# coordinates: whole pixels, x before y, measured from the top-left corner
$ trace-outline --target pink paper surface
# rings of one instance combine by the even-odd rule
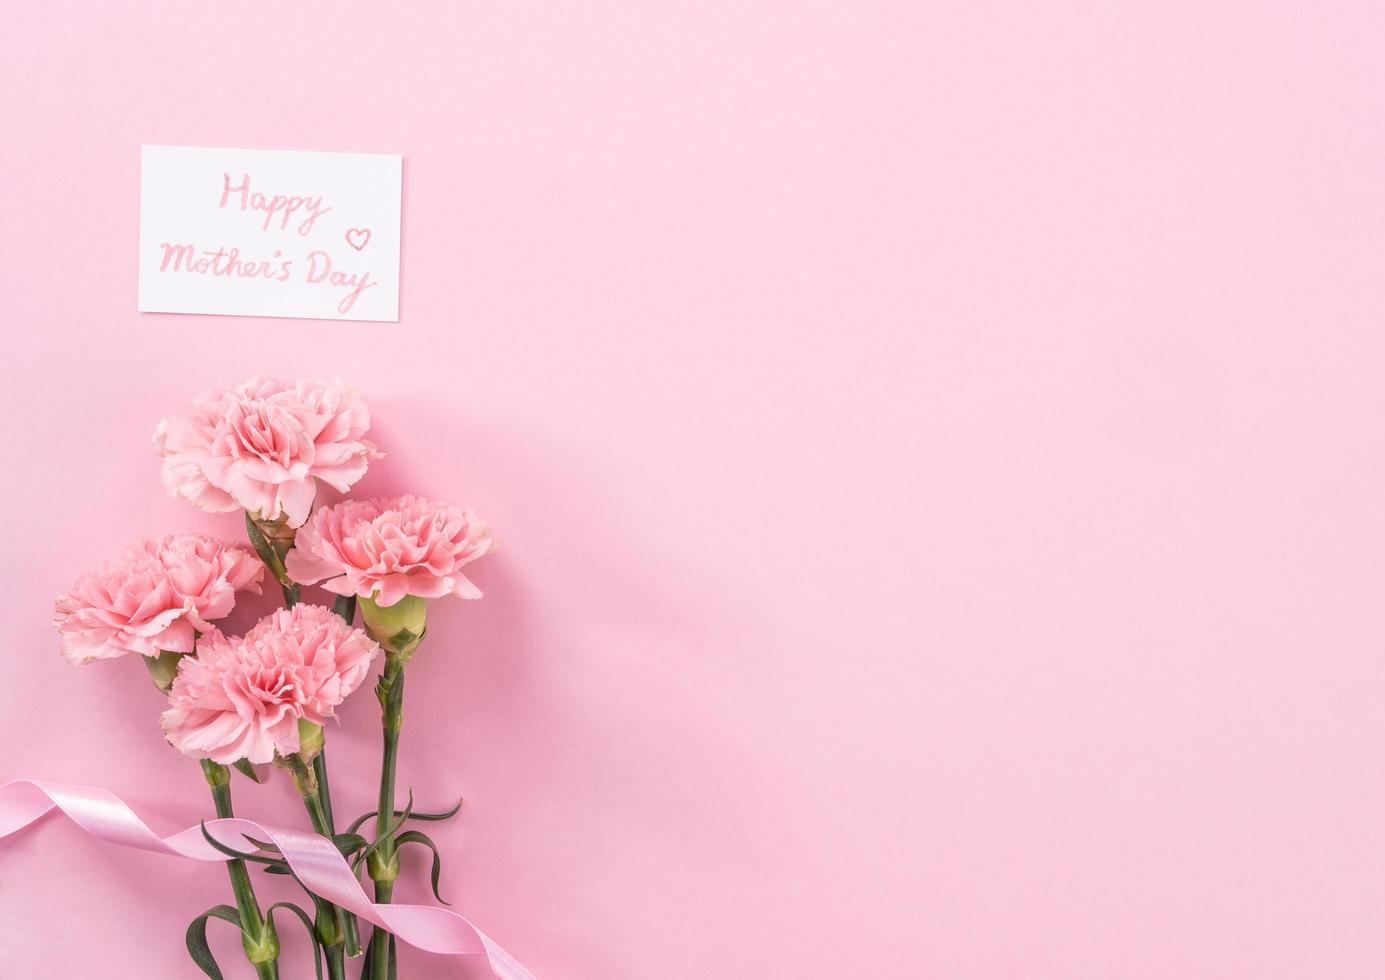
[[[262,372],[345,377],[369,397],[384,459],[359,489],[454,496],[493,520],[504,549],[474,566],[484,601],[440,605],[409,681],[400,781],[428,805],[466,796],[462,817],[435,833],[445,855],[444,896],[544,980],[932,978],[1375,978],[1385,971],[1385,657],[1385,445],[1385,275],[1385,12],[1371,4],[737,3],[434,4],[7,4],[0,39],[0,276],[7,369],[1,392],[5,569],[0,774],[109,786],[166,834],[211,813],[198,771],[161,741],[155,695],[136,662],[68,668],[48,624],[52,597],[80,570],[138,537],[180,529],[239,530],[163,496],[149,439],[154,423],[202,389]],[[396,325],[144,314],[135,311],[139,147],[143,142],[405,154],[402,321]],[[0,847],[0,973],[7,977],[197,978],[181,938],[189,918],[230,895],[220,869],[104,846],[52,818]],[[363,693],[328,737],[340,814],[372,805],[377,707]],[[236,784],[240,809],[272,823],[299,820],[290,786]],[[405,980],[468,976],[453,962],[406,949]],[[310,976],[301,937],[287,936],[285,980]],[[398,894],[426,899],[426,861],[413,857]],[[228,930],[213,937],[229,976],[247,975]]]

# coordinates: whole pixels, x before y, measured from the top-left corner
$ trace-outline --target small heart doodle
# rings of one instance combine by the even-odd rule
[[[345,233],[345,237],[348,244],[357,251],[363,250],[369,242],[371,235],[370,229],[354,229],[348,229]]]

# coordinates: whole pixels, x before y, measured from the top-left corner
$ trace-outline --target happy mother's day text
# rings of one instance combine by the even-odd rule
[[[272,255],[243,255],[241,248],[233,246],[201,247],[195,244],[162,242],[161,273],[184,273],[232,279],[256,279],[284,283],[300,275],[303,282],[343,291],[335,310],[345,315],[365,291],[377,285],[367,269],[343,269],[326,248],[316,248],[300,256],[277,247]],[[244,213],[249,229],[269,234],[288,233],[307,238],[312,234],[320,217],[333,209],[325,206],[323,196],[267,194],[252,189],[251,174],[243,174],[235,185],[230,173],[224,173],[217,208]],[[359,253],[369,241],[369,230],[350,229],[344,242]]]

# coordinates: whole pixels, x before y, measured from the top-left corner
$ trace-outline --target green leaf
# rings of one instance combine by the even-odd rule
[[[242,852],[223,844],[207,832],[205,820],[200,825],[204,837],[211,846],[220,852],[234,858],[265,864],[283,863],[281,859],[268,857],[247,852]]]
[[[448,901],[442,899],[439,892],[439,884],[441,869],[441,858],[435,843],[426,835],[419,831],[411,830],[400,834],[396,839],[396,846],[401,846],[407,843],[417,843],[427,846],[432,853],[431,883],[433,893],[439,902],[445,905],[450,905]]]
[[[461,809],[464,801],[460,799],[450,810],[444,812],[434,813],[414,812],[410,815],[410,819],[421,821],[444,821],[456,815]]]
[[[357,856],[352,865],[353,871],[359,869],[363,862],[387,840],[392,837],[397,830],[409,817],[412,812],[413,801],[412,792],[410,789],[405,811],[396,811],[400,815]]]
[[[434,813],[414,811],[409,814],[409,819],[420,821],[445,821],[457,815],[463,805],[463,800],[459,799],[455,805],[447,811]],[[364,823],[376,817],[375,811],[369,811],[354,820],[348,828],[347,833],[355,834]],[[394,811],[396,816],[404,811]]]
[[[408,797],[405,809],[401,811],[395,811],[395,818],[390,824],[385,832],[384,836],[391,836],[412,816],[414,801],[411,788],[408,791]]]
[[[315,973],[317,980],[322,980],[323,972],[322,964],[323,952],[311,919],[303,909],[290,902],[280,902],[270,906],[266,912],[266,918],[272,920],[274,911],[281,908],[290,910],[304,925],[312,942]]]
[[[333,838],[333,842],[344,856],[349,856],[354,852],[368,845],[368,840],[357,832],[337,834]]]
[[[227,905],[217,905],[192,920],[186,932],[185,939],[189,955],[202,972],[214,980],[223,980],[222,974],[208,944],[206,930],[208,920],[214,917],[235,924],[239,932],[240,926],[238,912],[234,907]]]

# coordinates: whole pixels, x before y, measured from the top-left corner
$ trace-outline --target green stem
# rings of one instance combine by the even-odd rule
[[[240,920],[243,947],[260,980],[278,980],[277,958],[278,954],[278,943],[271,924],[267,924],[258,905],[245,863],[237,858],[226,862]],[[230,818],[234,816],[231,799],[229,770],[225,767],[209,760],[201,760],[204,777],[210,786],[217,818]]]
[[[333,840],[336,833],[329,784],[325,747],[313,758],[313,773],[317,782],[318,798],[323,814],[326,831],[318,831]],[[354,957],[359,956],[362,951],[357,918],[354,914],[344,913],[345,939],[345,951],[347,956]]]
[[[319,941],[323,944],[330,980],[345,980],[344,950],[347,916],[342,909],[332,904],[315,898],[318,913],[315,927]],[[314,831],[331,840],[334,834],[321,799],[320,787],[312,768],[298,755],[288,756],[287,761],[299,794],[309,815]]]
[[[370,980],[391,980],[390,960],[394,954],[393,945],[390,941],[393,937],[379,927],[374,927],[370,943],[370,950],[367,957],[371,967]],[[393,880],[375,881],[374,894],[375,904],[388,904],[392,901]]]
[[[382,708],[383,749],[380,788],[375,827],[377,835],[389,826],[394,817],[396,764],[400,731],[402,727],[403,669],[405,657],[390,653],[377,692]],[[375,900],[377,904],[387,904],[391,901],[394,882],[398,874],[399,862],[393,839],[384,840],[367,860],[369,873],[375,884]],[[389,980],[391,973],[389,935],[377,926],[373,931],[370,946],[371,980]]]

